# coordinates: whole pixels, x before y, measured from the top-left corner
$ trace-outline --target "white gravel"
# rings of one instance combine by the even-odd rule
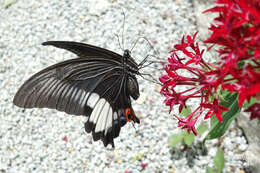
[[[143,99],[133,103],[137,115],[141,120],[141,124],[134,127],[130,124],[122,128],[120,135],[115,141],[116,147],[113,151],[112,147],[104,148],[102,142],[93,142],[91,135],[84,132],[84,124],[85,117],[68,115],[64,113],[48,109],[29,109],[25,110],[15,107],[12,103],[13,96],[21,84],[33,74],[46,67],[59,61],[75,57],[74,55],[66,51],[49,47],[42,47],[41,43],[48,40],[68,40],[79,41],[110,49],[122,54],[115,34],[120,34],[121,39],[123,20],[122,10],[126,13],[124,38],[125,42],[125,48],[131,48],[132,43],[140,36],[146,36],[160,53],[160,57],[167,58],[167,54],[172,45],[181,39],[182,35],[196,32],[196,26],[194,10],[191,1],[185,0],[102,0],[97,1],[88,0],[17,0],[17,2],[7,9],[0,7],[0,86],[1,90],[0,99],[0,172],[5,173],[35,172],[39,173],[44,172],[123,172],[128,171],[132,173],[139,172],[161,172],[182,173],[205,172],[206,166],[212,166],[212,159],[217,149],[216,140],[206,142],[210,152],[206,157],[200,154],[194,155],[193,164],[189,164],[187,158],[189,153],[180,153],[180,158],[173,154],[168,144],[169,135],[177,132],[176,123],[172,116],[168,114],[168,108],[163,105],[163,98],[158,92],[158,86],[139,78],[140,89]],[[235,129],[228,132],[222,144],[225,149],[226,165],[226,171],[234,167],[234,172],[239,172],[245,165],[241,154],[248,148],[240,130]],[[139,61],[147,54],[145,42],[136,46],[132,55]],[[158,71],[147,67],[149,73],[158,75]],[[141,162],[146,163],[146,168],[142,171]],[[68,142],[62,139],[67,136]],[[135,157],[141,159],[136,161]]]

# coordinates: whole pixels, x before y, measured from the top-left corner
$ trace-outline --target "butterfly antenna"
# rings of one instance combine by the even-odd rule
[[[117,38],[119,45],[119,46],[122,51],[126,50],[124,48],[124,34],[125,20],[125,14],[122,8],[123,18],[124,16],[123,21],[123,28],[121,36],[121,44],[120,42],[120,38],[118,34],[115,34],[115,35]]]
[[[122,35],[122,39],[123,51],[124,49],[124,35],[125,21],[125,15],[124,11],[123,12],[122,10],[124,19],[123,22],[123,26]]]
[[[149,45],[155,53],[157,56],[154,55],[154,57],[156,57],[160,59],[159,57],[159,53],[154,47],[148,39],[147,37],[141,36],[137,38],[132,47],[131,52],[133,50],[136,45],[139,41],[140,39],[144,39]]]
[[[145,39],[149,45],[155,53],[157,56],[154,55],[154,57],[158,57],[156,58],[161,59],[159,57],[159,53],[154,47],[148,39],[147,37],[143,37],[144,41]]]
[[[124,50],[121,45],[119,36],[120,35],[116,34],[115,35],[117,38],[119,46],[122,51],[124,51]]]
[[[138,38],[137,38],[132,47],[130,51],[131,53],[132,51],[136,45],[138,41],[139,41],[141,37],[140,37]]]
[[[141,37],[138,37],[134,43],[131,45],[133,45],[130,51],[132,52],[132,51],[139,41],[141,39],[145,40],[156,55],[150,55],[150,54],[145,57],[138,65],[139,69],[146,67],[154,63],[161,63],[160,61],[156,62],[158,61],[150,61],[150,63],[148,65],[142,66],[146,63],[149,56],[159,59],[162,59],[159,57],[159,53],[158,52],[151,43],[148,39],[149,38],[145,37],[139,36]]]

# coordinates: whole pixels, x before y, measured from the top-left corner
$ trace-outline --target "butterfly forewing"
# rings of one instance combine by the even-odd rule
[[[20,107],[27,108],[50,108],[65,112],[69,114],[78,115],[83,115],[87,116],[87,120],[85,124],[85,128],[87,132],[92,132],[93,138],[95,141],[101,139],[105,146],[109,144],[114,145],[113,139],[119,135],[120,129],[126,122],[124,112],[125,108],[131,108],[132,110],[130,96],[128,92],[128,75],[123,71],[122,56],[105,49],[81,43],[69,42],[50,41],[42,44],[45,45],[51,45],[68,50],[78,55],[79,58],[68,60],[49,67],[41,71],[34,75],[23,84],[14,97],[14,104]],[[129,62],[133,68],[138,67],[132,58]],[[137,89],[137,93],[139,94],[139,90]]]
[[[119,63],[118,64],[118,65],[122,65],[122,56],[116,53],[106,49],[91,45],[77,42],[63,41],[46,41],[48,42],[44,42],[43,45],[50,45],[67,50],[77,55],[78,57],[83,58],[88,58],[94,57],[99,58],[105,60],[109,59],[112,60],[112,59]],[[138,68],[136,62],[130,57],[129,56],[128,61],[129,65],[135,67],[133,68]]]
[[[83,58],[89,58],[94,56],[95,57],[105,59],[113,59],[121,63],[122,56],[116,53],[102,48],[87,44],[77,42],[59,41],[46,41],[48,42],[44,42],[43,45],[51,45],[60,48],[68,50],[74,53],[79,57]]]

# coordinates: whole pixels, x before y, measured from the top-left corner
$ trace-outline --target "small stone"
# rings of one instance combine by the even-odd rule
[[[74,150],[75,152],[75,149],[71,147],[69,147],[68,150],[69,153],[73,152]]]
[[[139,97],[136,101],[136,103],[141,104],[143,104],[146,100],[147,97],[145,93],[141,92]]]
[[[238,147],[239,150],[242,151],[246,151],[246,150],[248,147],[248,145],[244,144],[240,144]]]
[[[156,85],[156,91],[159,92],[160,92],[162,87],[160,85]]]
[[[119,164],[121,164],[123,161],[120,159],[118,159],[117,162]]]
[[[175,169],[174,168],[170,168],[169,171],[171,173],[175,173]]]

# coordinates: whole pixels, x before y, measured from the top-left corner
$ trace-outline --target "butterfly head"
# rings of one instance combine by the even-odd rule
[[[131,57],[131,53],[130,50],[127,49],[125,50],[124,51],[123,57],[127,57],[125,58]]]

